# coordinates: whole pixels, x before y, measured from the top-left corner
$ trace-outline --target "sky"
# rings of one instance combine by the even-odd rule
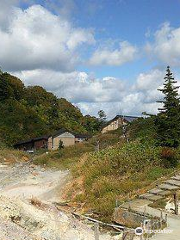
[[[161,99],[162,95],[157,89],[162,87],[167,66],[170,66],[176,80],[180,83],[180,0],[55,0],[0,0],[0,65],[3,71],[7,71],[21,79],[27,85],[39,85],[52,92],[59,97],[64,97],[82,110],[83,114],[97,115],[100,108],[104,110],[109,119],[119,114],[140,116],[143,111],[152,114],[157,112],[159,105],[156,101]]]

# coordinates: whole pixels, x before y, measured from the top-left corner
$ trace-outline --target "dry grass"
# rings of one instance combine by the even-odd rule
[[[19,162],[25,162],[29,160],[30,158],[30,157],[27,153],[20,151],[12,149],[0,149],[0,162],[6,162],[7,164],[10,163],[8,164]]]
[[[160,157],[160,149],[155,147],[140,143],[137,141],[125,145],[121,147],[117,145],[95,153],[90,153],[78,161],[76,165],[72,168],[72,173],[75,179],[71,189],[69,191],[68,198],[81,204],[85,203],[86,209],[89,209],[100,217],[101,220],[106,221],[110,221],[117,200],[119,203],[133,198],[145,191],[153,182],[173,172],[173,168],[168,169],[163,166]],[[81,183],[81,187],[75,181],[80,178],[84,180]]]
[[[30,203],[34,206],[40,209],[44,209],[44,208],[46,205],[40,201],[40,200],[35,197],[32,196],[31,200],[30,198]]]
[[[76,144],[72,146],[66,147],[63,149],[55,151],[52,151],[47,154],[45,153],[38,155],[37,154],[34,158],[34,163],[38,165],[45,165],[49,167],[54,167],[62,169],[65,169],[70,168],[76,164],[83,155],[91,152],[95,152],[97,149],[97,141],[99,141],[100,148],[101,150],[115,145],[120,141],[119,135],[114,133],[108,133],[106,134],[100,134],[96,136],[95,136],[88,141],[86,142]]]

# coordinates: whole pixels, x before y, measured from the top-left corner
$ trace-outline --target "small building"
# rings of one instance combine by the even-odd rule
[[[60,130],[56,132],[48,138],[48,150],[57,150],[59,147],[60,140],[61,141],[63,142],[63,146],[65,147],[70,146],[75,144],[75,136],[74,134],[70,132],[65,129],[60,129]]]
[[[85,141],[86,141],[91,137],[89,135],[85,134],[75,134],[75,143],[79,143]]]
[[[24,141],[19,142],[14,145],[14,148],[21,150],[27,151],[29,150],[33,150],[46,149],[48,144],[48,140],[49,136],[41,136],[43,137],[34,138]]]
[[[122,126],[122,125],[127,124],[134,121],[135,120],[136,120],[140,117],[131,116],[117,115],[116,117],[106,123],[102,129],[101,133],[106,133],[106,132],[115,130]]]
[[[75,134],[67,130],[62,128],[54,133],[54,134],[47,136],[37,137],[39,138],[34,138],[24,141],[16,143],[14,146],[17,149],[26,151],[31,150],[47,149],[50,150],[57,150],[59,147],[60,141],[62,141],[64,147],[70,146],[75,144],[76,143],[82,142],[89,139],[89,136],[84,134]]]

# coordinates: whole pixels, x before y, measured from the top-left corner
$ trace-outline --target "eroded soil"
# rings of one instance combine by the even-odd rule
[[[65,184],[68,180],[69,175],[69,171],[60,171],[47,169],[27,163],[8,165],[2,163],[0,166],[0,240],[80,240],[94,240],[94,232],[92,228],[92,224],[82,222],[77,219],[70,213],[58,210],[55,204],[61,200],[61,195]],[[103,234],[100,234],[100,240],[107,240],[118,239],[120,238],[110,236],[107,232]]]

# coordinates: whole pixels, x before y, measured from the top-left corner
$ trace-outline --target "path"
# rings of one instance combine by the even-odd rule
[[[160,184],[156,187],[157,188],[152,189],[146,193],[139,196],[139,199],[136,199],[122,205],[120,206],[126,209],[130,208],[138,213],[144,213],[149,214],[152,216],[160,217],[161,215],[161,211],[157,209],[152,208],[148,206],[151,203],[164,198],[171,195],[172,197],[173,192],[178,191],[180,190],[180,176],[179,174],[175,176],[174,176]],[[172,232],[170,233],[159,233],[153,236],[152,239],[157,240],[175,240],[180,239],[180,215],[177,215],[163,211],[163,215],[167,214],[167,221],[168,227],[164,230],[169,230]],[[179,207],[180,209],[180,204]]]
[[[25,163],[21,164],[17,164],[13,166],[8,166],[4,164],[0,164],[0,239],[7,240],[86,240],[94,240],[94,232],[92,229],[92,225],[83,223],[75,218],[70,214],[58,210],[53,203],[60,201],[61,191],[67,180],[69,175],[69,171],[63,171],[49,170],[36,166]],[[111,237],[108,233],[100,234],[100,240],[111,240],[116,238]],[[29,200],[33,198],[34,202]]]

